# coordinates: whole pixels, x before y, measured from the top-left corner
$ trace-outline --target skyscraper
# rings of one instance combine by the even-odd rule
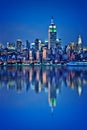
[[[22,40],[21,39],[17,39],[16,46],[17,50],[20,51],[21,51],[22,45]]]
[[[57,37],[56,25],[54,24],[54,20],[52,16],[51,21],[48,31],[48,49],[53,48],[56,44],[56,35]]]
[[[78,44],[82,44],[82,39],[80,35],[78,37]]]
[[[78,51],[81,52],[82,48],[82,39],[80,35],[78,37]]]

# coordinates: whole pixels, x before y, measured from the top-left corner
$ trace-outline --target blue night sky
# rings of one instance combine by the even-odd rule
[[[67,44],[72,41],[77,41],[77,38],[79,34],[82,36],[84,45],[86,45],[87,43],[87,2],[84,0],[68,0],[70,1],[62,0],[48,0],[44,1],[40,0],[31,0],[33,1],[27,0],[0,0],[0,42],[6,45],[7,41],[12,42],[17,42],[15,41],[19,38],[22,39],[23,42],[28,39],[31,43],[32,42],[36,39],[34,38],[40,38],[42,41],[47,40],[48,36],[48,27],[50,23],[51,16],[55,17],[54,18],[54,21],[57,27],[57,36],[62,39],[63,45]]]

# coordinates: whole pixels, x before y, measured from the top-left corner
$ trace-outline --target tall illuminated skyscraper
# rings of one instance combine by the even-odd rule
[[[78,41],[78,51],[81,52],[82,46],[82,39],[80,35],[79,34]]]
[[[52,16],[51,21],[48,31],[48,49],[53,48],[56,44],[57,33],[56,29],[56,25],[54,24],[54,20]]]
[[[80,35],[78,37],[78,44],[82,44],[82,39]]]

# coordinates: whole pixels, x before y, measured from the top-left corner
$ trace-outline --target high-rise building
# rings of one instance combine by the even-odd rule
[[[35,39],[35,49],[37,50],[41,50],[41,40],[37,39]]]
[[[40,62],[40,53],[37,49],[36,54],[36,61],[39,62]]]
[[[10,42],[7,42],[7,48],[10,50],[15,50],[15,44]]]
[[[26,48],[29,49],[30,49],[30,43],[27,39],[26,41]]]
[[[79,34],[78,41],[78,51],[81,52],[82,48],[82,39],[80,35]]]
[[[82,39],[80,35],[78,37],[78,44],[82,44]]]
[[[20,51],[21,51],[22,45],[22,40],[21,39],[17,39],[16,46],[17,50]]]
[[[48,31],[48,49],[53,48],[56,44],[56,39],[57,35],[56,24],[55,26],[53,18],[52,16],[51,21]]]
[[[33,53],[31,49],[29,52],[29,60],[31,60],[32,62],[33,58]]]

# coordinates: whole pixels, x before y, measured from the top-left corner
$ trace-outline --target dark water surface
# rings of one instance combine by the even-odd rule
[[[20,67],[0,67],[0,130],[14,130],[12,129],[19,130],[71,130],[87,130],[87,68],[77,68],[70,68],[64,67],[66,68],[50,67],[22,67],[18,66]]]

